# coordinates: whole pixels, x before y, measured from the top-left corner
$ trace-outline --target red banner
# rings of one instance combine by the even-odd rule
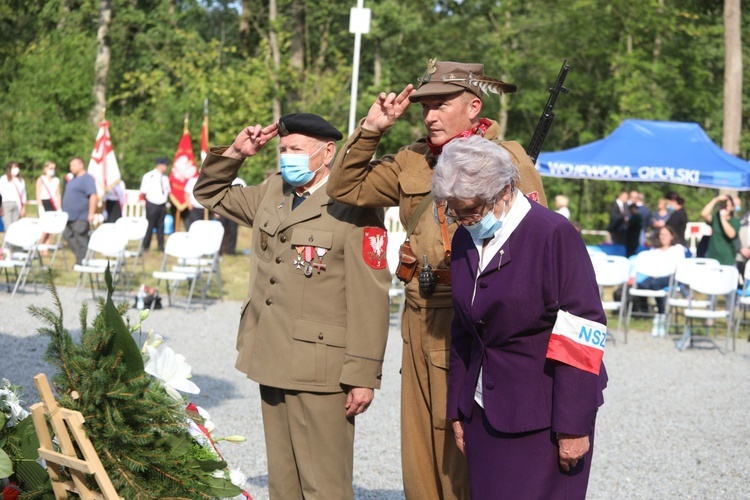
[[[197,175],[197,171],[192,144],[189,131],[185,128],[176,152],[172,168],[170,172],[169,177],[171,188],[170,198],[173,204],[181,211],[185,209],[188,205],[184,189],[188,180]]]
[[[120,170],[117,161],[112,145],[108,128],[110,123],[104,119],[99,125],[99,129],[97,135],[95,144],[88,167],[88,173],[94,177],[96,183],[97,193],[101,202],[105,191],[110,190],[120,182],[121,178]]]

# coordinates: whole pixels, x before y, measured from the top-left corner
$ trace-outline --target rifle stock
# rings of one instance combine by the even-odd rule
[[[548,90],[550,95],[544,109],[528,147],[526,151],[532,162],[535,164],[538,156],[542,148],[551,127],[551,125],[555,117],[554,108],[559,92],[568,93],[569,89],[563,86],[565,80],[569,69],[569,65],[567,65],[567,59],[565,59],[560,70],[554,86]]]

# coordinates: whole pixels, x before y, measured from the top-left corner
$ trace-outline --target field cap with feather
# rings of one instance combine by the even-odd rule
[[[516,91],[516,86],[484,75],[484,65],[476,63],[465,63],[445,61],[438,61],[431,58],[423,75],[419,80],[419,87],[409,98],[411,102],[416,102],[423,97],[453,94],[464,90],[468,90],[481,99],[483,93],[510,93]]]

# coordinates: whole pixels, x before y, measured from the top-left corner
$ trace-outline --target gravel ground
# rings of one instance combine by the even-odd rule
[[[630,332],[628,344],[610,342],[604,359],[611,379],[597,423],[596,447],[588,494],[589,499],[682,498],[750,499],[750,436],[746,430],[750,413],[750,343],[738,340],[736,352],[722,353],[702,343],[685,352],[676,351],[673,340],[651,339],[645,332]],[[186,357],[201,393],[191,399],[208,410],[217,426],[216,435],[244,434],[249,440],[242,444],[223,443],[222,450],[231,467],[241,469],[248,477],[246,488],[255,500],[268,499],[266,461],[257,385],[234,369],[234,343],[239,317],[240,302],[228,301],[211,303],[204,311],[199,307],[188,313],[177,307],[154,311],[143,326],[163,335],[168,345]],[[397,323],[392,319],[382,387],[369,411],[358,419],[355,446],[354,480],[355,498],[386,500],[404,498],[400,476],[399,415],[399,374],[401,343]],[[31,404],[38,400],[32,379],[37,372],[51,372],[41,359],[47,340],[35,333],[40,324],[25,310],[31,304],[51,306],[50,293],[29,291],[18,295],[12,302],[9,294],[0,292],[0,376],[26,388],[24,399]],[[90,294],[81,291],[76,299],[73,289],[60,289],[65,313],[65,325],[72,332],[78,332],[78,312],[83,299],[93,306]]]

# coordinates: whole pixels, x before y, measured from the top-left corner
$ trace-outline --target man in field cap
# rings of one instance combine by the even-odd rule
[[[514,92],[517,87],[485,75],[483,64],[430,60],[420,71],[417,88],[410,84],[398,94],[382,92],[336,158],[327,187],[328,193],[337,200],[357,206],[377,207],[400,206],[400,220],[408,233],[411,250],[419,262],[415,274],[405,285],[405,305],[402,320],[403,351],[401,373],[401,441],[403,477],[406,497],[410,499],[440,499],[469,498],[468,474],[465,459],[457,445],[452,422],[446,419],[447,372],[449,367],[450,327],[453,316],[450,279],[450,244],[457,225],[449,223],[432,201],[431,180],[433,169],[444,145],[456,138],[477,134],[494,141],[508,152],[520,171],[517,187],[531,199],[546,205],[541,179],[521,145],[513,141],[501,141],[500,126],[496,121],[481,117],[482,99],[487,95]],[[421,107],[426,136],[390,155],[372,161],[382,135],[394,125],[413,101]]]
[[[353,499],[353,448],[355,416],[366,412],[380,383],[389,323],[388,295],[391,279],[385,260],[386,240],[382,209],[354,207],[331,199],[324,190],[341,133],[321,116],[307,113],[284,114],[276,124],[250,126],[241,131],[229,147],[211,147],[193,192],[202,206],[253,229],[250,259],[250,290],[242,307],[238,334],[236,367],[259,384],[268,462],[268,478],[270,499]],[[256,155],[272,138],[279,136],[280,171],[258,185],[244,187],[231,185],[245,159]]]

